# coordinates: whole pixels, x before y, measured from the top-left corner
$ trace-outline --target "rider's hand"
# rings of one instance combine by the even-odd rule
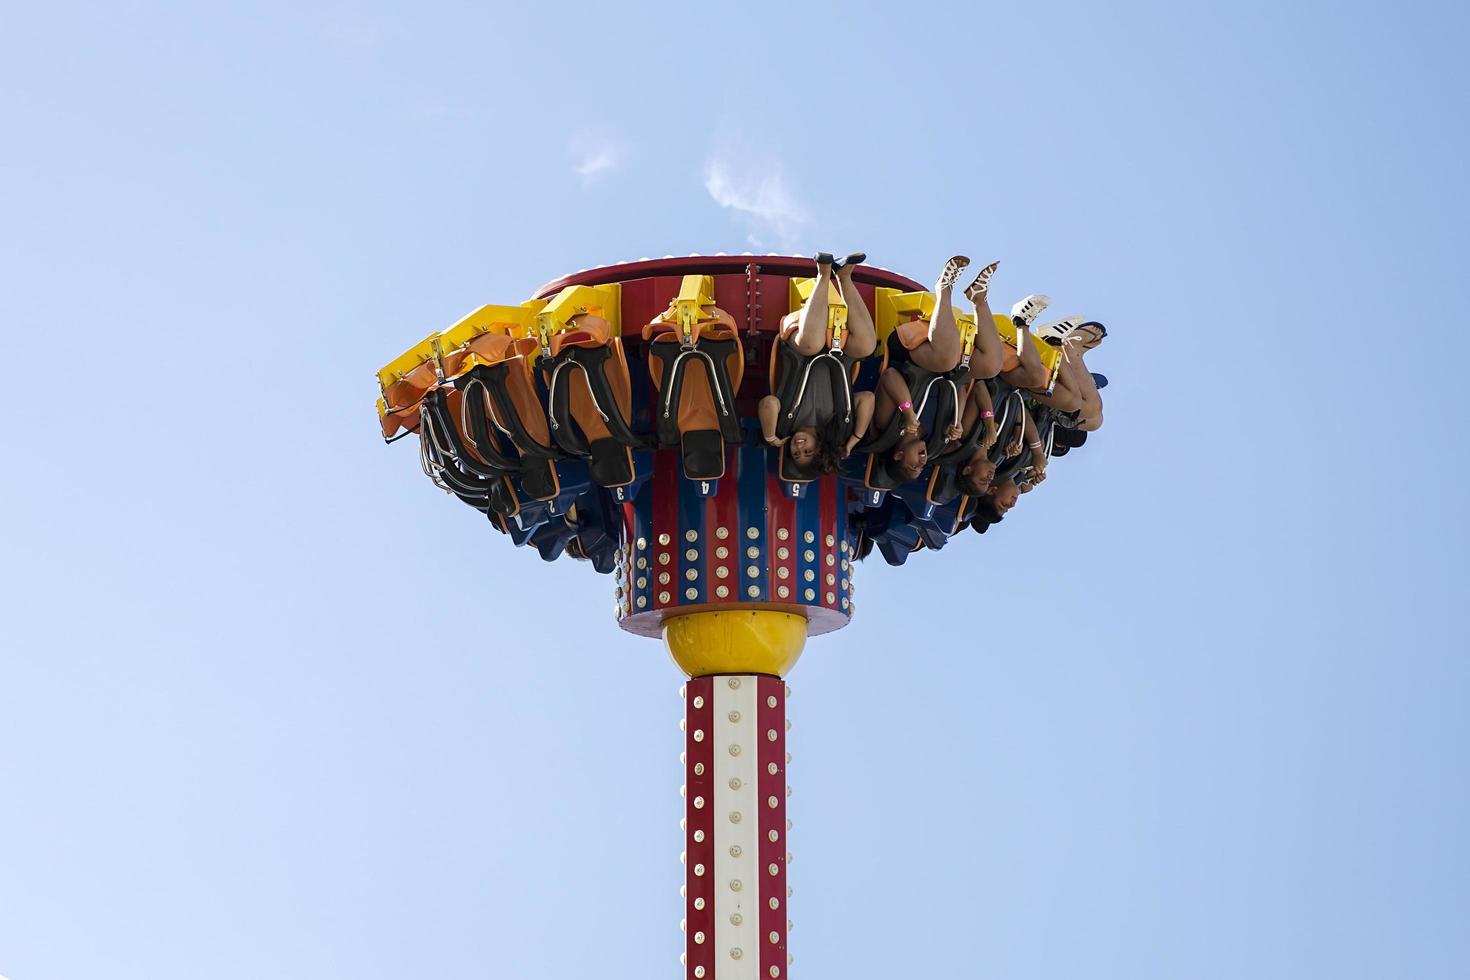
[[[958,441],[963,435],[963,428],[958,424],[952,424],[946,431],[946,438],[950,441]]]

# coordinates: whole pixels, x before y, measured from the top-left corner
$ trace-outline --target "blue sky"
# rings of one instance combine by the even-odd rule
[[[1001,6],[848,5],[36,4],[8,10],[0,40],[0,351],[8,368],[5,478],[0,481],[0,972],[12,980],[676,976],[679,948],[678,676],[659,645],[615,630],[610,585],[581,564],[542,565],[429,486],[407,446],[381,447],[372,410],[374,369],[410,343],[483,302],[520,302],[539,284],[576,268],[667,252],[867,250],[875,262],[927,280],[953,250],[1002,261],[993,289],[1006,302],[1035,290],[1106,323],[1107,427],[993,531],[899,568],[863,566],[858,620],[810,646],[792,676],[794,978],[953,974],[989,978],[1449,978],[1470,975],[1465,520],[1461,290],[1467,251],[1465,14],[1454,4],[1032,4]]]

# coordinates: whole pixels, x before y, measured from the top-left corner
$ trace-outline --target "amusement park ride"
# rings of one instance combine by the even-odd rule
[[[782,978],[788,970],[786,677],[810,636],[844,628],[854,613],[855,563],[875,550],[895,566],[925,549],[938,549],[971,522],[977,503],[955,483],[953,454],[933,454],[920,478],[901,483],[855,451],[836,474],[797,470],[763,437],[757,403],[778,383],[774,348],[784,317],[800,309],[816,284],[810,258],[717,255],[649,260],[585,270],[548,284],[519,306],[484,306],[408,350],[380,372],[379,420],[389,442],[416,433],[423,470],[437,486],[484,514],[495,529],[549,561],[567,555],[613,576],[617,622],[627,632],[663,639],[685,684],[685,968],[688,979]],[[884,367],[884,343],[900,325],[932,317],[936,298],[914,279],[864,265],[851,275],[879,335],[878,355],[850,365],[852,391],[872,390]],[[1032,450],[1007,458],[1025,413],[1039,408],[1004,386],[994,395],[996,480],[1025,473]],[[997,315],[994,329],[1011,345],[1033,344],[1054,380],[1061,352]],[[835,287],[829,294],[829,336],[842,334],[850,311]],[[956,309],[966,365],[981,323]],[[918,412],[936,412],[961,396],[938,392]]]

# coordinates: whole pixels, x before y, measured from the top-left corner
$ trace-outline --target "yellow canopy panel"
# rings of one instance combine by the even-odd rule
[[[545,305],[544,301],[534,300],[517,306],[485,305],[473,311],[439,334],[438,341],[441,351],[449,353],[463,347],[476,336],[487,332],[506,333],[516,336],[527,336],[537,312]]]
[[[377,375],[380,387],[384,390],[425,363],[434,360],[434,340],[438,335],[433,333],[387,364]]]
[[[544,345],[555,334],[574,327],[573,318],[584,315],[599,317],[608,323],[610,336],[621,336],[621,284],[614,283],[600,286],[575,285],[566,287],[550,300],[544,302],[535,319],[536,329]]]

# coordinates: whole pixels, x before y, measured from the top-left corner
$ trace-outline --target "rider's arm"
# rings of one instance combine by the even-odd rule
[[[846,451],[850,453],[866,433],[874,413],[874,404],[875,400],[873,394],[865,391],[856,393],[853,399],[854,419],[853,432],[846,445]]]
[[[1037,474],[1044,474],[1049,459],[1046,453],[1046,448],[1041,439],[1039,431],[1030,412],[1026,411],[1022,413],[1023,419],[1023,438],[1027,448],[1031,449],[1031,465]],[[1041,479],[1033,479],[1033,484]]]
[[[897,370],[890,368],[884,371],[879,383],[873,420],[881,431],[891,424],[895,412],[903,405],[909,405],[903,412],[906,422],[906,427],[917,431],[918,419],[912,405],[912,396],[902,375]]]
[[[758,415],[764,438],[769,444],[780,445],[784,441],[776,438],[776,431],[780,410],[780,402],[775,396],[767,395],[761,399],[758,405]]]
[[[973,415],[984,416],[980,421],[985,429],[980,444],[987,449],[996,442],[997,434],[993,403],[988,387],[983,381],[977,381],[972,388],[971,397],[967,405],[965,424],[967,432],[974,423]]]

